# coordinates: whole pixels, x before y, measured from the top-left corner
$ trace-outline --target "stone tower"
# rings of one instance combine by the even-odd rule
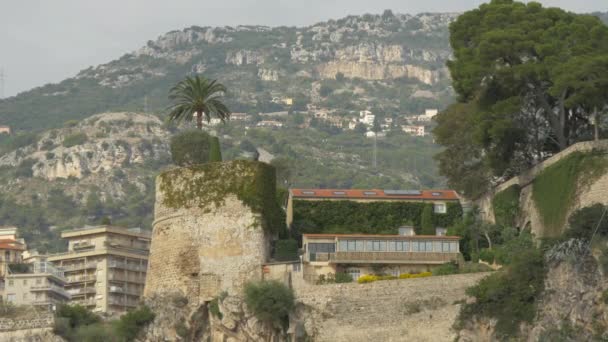
[[[267,259],[269,248],[269,238],[282,223],[281,209],[276,202],[275,176],[274,169],[267,164],[251,161],[232,161],[206,164],[192,167],[172,169],[159,175],[156,180],[156,193],[155,214],[148,270],[144,296],[148,298],[153,296],[178,291],[185,295],[191,305],[196,305],[211,300],[223,291],[233,294],[240,294],[246,281],[262,279],[262,265]]]

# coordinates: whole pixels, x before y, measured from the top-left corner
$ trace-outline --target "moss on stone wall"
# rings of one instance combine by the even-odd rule
[[[595,151],[587,153],[577,152],[573,153],[545,169],[534,179],[532,195],[536,207],[544,227],[545,236],[558,236],[562,231],[565,225],[568,213],[574,204],[579,193],[608,171],[608,159],[604,153]]]
[[[311,201],[299,200],[294,202],[294,219],[293,226],[302,233],[355,233],[378,234],[396,234],[399,226],[411,224],[419,228],[421,224],[421,215],[426,203],[420,202],[402,202],[398,201],[374,202],[336,201]],[[447,214],[440,214],[432,213],[432,223],[434,227],[450,227],[457,219],[462,217],[462,208],[459,202],[447,202]]]
[[[512,227],[515,225],[515,221],[519,213],[519,198],[521,189],[519,185],[515,184],[496,194],[492,200],[492,205],[496,223],[500,225]]]
[[[267,164],[259,162],[239,160],[240,161],[220,162],[173,169],[159,175],[160,189],[164,195],[162,204],[172,209],[197,207],[209,212],[223,205],[226,196],[233,194],[254,212],[260,215],[259,225],[269,232],[278,233],[284,231],[284,213],[276,201],[275,169]]]

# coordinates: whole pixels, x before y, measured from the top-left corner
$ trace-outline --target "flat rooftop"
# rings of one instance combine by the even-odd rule
[[[457,201],[459,198],[455,190],[394,190],[372,189],[309,189],[295,188],[289,190],[290,194],[293,198],[314,199],[370,199],[393,200],[436,200]]]
[[[62,238],[78,237],[96,234],[107,233],[111,233],[135,237],[149,239],[151,236],[151,232],[149,231],[138,228],[130,228],[111,226],[84,226],[86,227],[71,230],[63,231],[61,235]]]
[[[458,236],[452,236],[430,235],[403,235],[393,234],[395,235],[387,234],[304,234],[301,236],[311,239],[327,239],[342,238],[365,239],[409,239],[407,240],[416,239],[422,239],[426,240],[430,239],[447,240],[458,240],[461,238]]]

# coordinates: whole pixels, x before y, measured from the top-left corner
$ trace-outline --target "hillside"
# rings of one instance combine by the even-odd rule
[[[0,124],[9,125],[17,130],[39,130],[59,127],[69,120],[78,120],[100,112],[113,111],[162,111],[166,106],[168,89],[187,74],[200,73],[209,78],[217,78],[228,86],[230,108],[235,112],[269,112],[289,108],[270,102],[273,97],[289,96],[294,99],[294,108],[305,109],[307,104],[341,110],[355,110],[372,109],[378,114],[418,113],[425,108],[440,108],[451,100],[449,81],[444,65],[450,53],[447,26],[457,15],[450,14],[393,15],[389,10],[382,15],[352,16],[337,20],[332,20],[301,28],[289,27],[240,26],[236,27],[190,27],[181,31],[173,31],[161,36],[140,49],[108,63],[83,70],[74,77],[55,84],[49,84],[0,101]]]

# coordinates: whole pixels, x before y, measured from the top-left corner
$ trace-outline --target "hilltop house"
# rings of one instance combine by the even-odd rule
[[[458,262],[462,259],[459,249],[459,237],[440,235],[445,232],[438,229],[438,235],[414,235],[414,227],[401,227],[398,235],[340,234],[303,234],[302,246],[304,253],[302,258],[304,279],[310,282],[315,282],[319,277],[340,272],[350,274],[355,281],[361,276],[368,274],[386,274],[396,276],[406,273],[417,273],[431,270],[435,267],[450,261]]]
[[[400,127],[402,127],[402,131],[410,135],[415,136],[421,137],[425,136],[425,127],[421,125],[404,125]]]
[[[10,126],[0,125],[0,134],[5,134],[9,135],[11,134],[11,130]]]

